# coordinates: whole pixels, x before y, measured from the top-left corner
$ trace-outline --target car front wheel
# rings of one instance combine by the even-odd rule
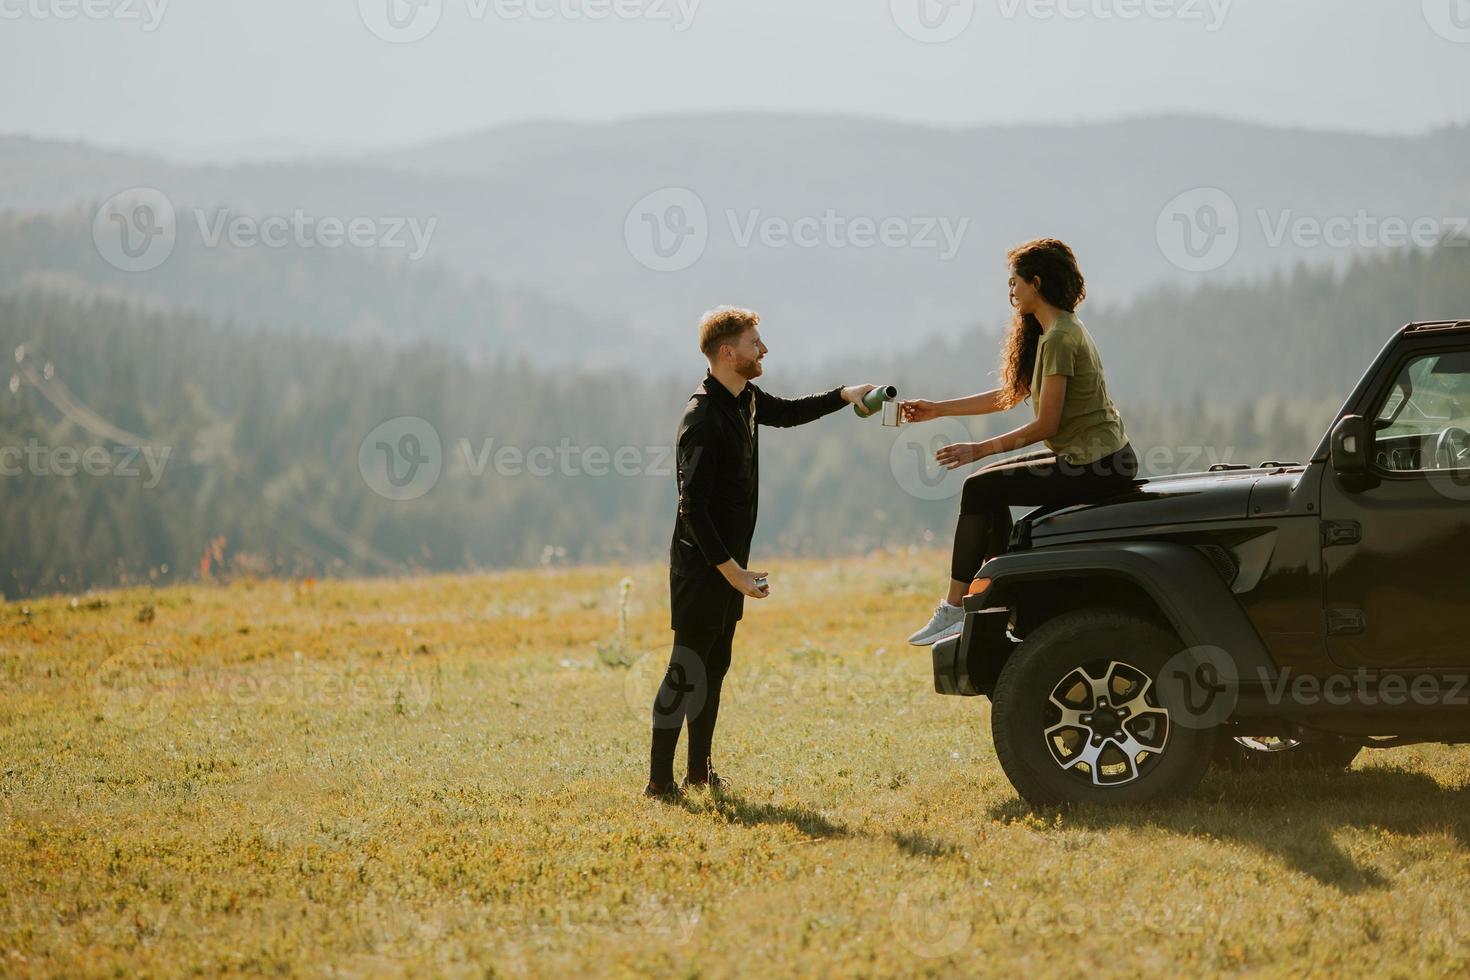
[[[1022,797],[1033,804],[1078,803],[1135,803],[1185,794],[1195,787],[1210,763],[1216,730],[1185,724],[1186,715],[1157,683],[1166,663],[1181,647],[1176,637],[1162,625],[1134,613],[1107,609],[1085,609],[1064,614],[1036,629],[1007,661],[997,682],[992,717],[993,742],[1003,770]]]

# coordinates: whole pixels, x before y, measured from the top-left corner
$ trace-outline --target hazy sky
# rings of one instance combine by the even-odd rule
[[[945,124],[1103,119],[1171,111],[1215,114],[1257,121],[1379,132],[1413,131],[1470,119],[1470,0],[0,0],[0,132],[72,137],[190,157],[263,156],[408,143],[534,117],[587,120],[727,109],[830,111]]]

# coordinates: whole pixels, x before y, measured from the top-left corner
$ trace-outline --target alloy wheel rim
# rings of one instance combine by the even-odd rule
[[[1147,775],[1166,751],[1171,731],[1170,712],[1159,704],[1151,675],[1128,663],[1115,660],[1094,662],[1071,669],[1051,690],[1044,710],[1044,742],[1055,765],[1073,777],[1099,787],[1123,786]]]

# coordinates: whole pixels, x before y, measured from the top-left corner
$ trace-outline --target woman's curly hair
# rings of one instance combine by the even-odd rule
[[[1072,249],[1058,239],[1042,238],[1029,241],[1011,250],[1007,257],[1014,274],[1019,278],[1036,285],[1043,299],[1054,307],[1072,313],[1086,296],[1085,282]],[[1042,329],[1034,315],[1016,312],[1002,347],[1000,366],[1000,402],[1003,408],[1013,408],[1031,394],[1031,382]]]

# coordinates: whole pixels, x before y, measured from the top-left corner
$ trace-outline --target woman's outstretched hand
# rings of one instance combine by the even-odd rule
[[[900,410],[905,421],[911,423],[930,420],[941,417],[938,404],[932,401],[920,399],[900,400]]]
[[[945,446],[936,453],[936,461],[947,469],[954,469],[977,461],[989,454],[984,449],[982,443],[958,443]]]

